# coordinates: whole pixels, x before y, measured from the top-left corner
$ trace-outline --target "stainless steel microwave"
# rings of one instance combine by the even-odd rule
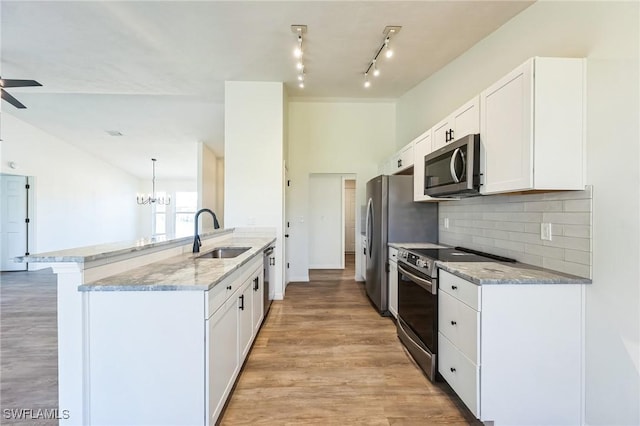
[[[480,185],[480,134],[471,134],[454,141],[424,157],[425,179],[424,194],[437,198],[459,198],[479,195]]]

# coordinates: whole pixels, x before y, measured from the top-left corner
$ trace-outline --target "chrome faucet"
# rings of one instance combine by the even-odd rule
[[[219,223],[215,214],[211,209],[203,208],[196,212],[195,217],[195,230],[194,234],[193,253],[197,253],[200,251],[201,241],[199,236],[198,227],[198,220],[201,213],[206,212],[210,213],[212,215],[214,223],[214,229],[219,229],[220,227]]]

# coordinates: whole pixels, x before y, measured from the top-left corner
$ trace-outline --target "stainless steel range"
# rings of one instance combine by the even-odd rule
[[[399,249],[398,254],[398,317],[397,328],[399,338],[428,377],[434,382],[437,363],[438,320],[437,275],[436,261],[449,262],[485,262],[496,261],[515,262],[515,260],[459,247],[453,248]]]

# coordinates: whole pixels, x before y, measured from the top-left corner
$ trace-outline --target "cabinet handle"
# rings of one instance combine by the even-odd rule
[[[271,257],[270,260],[269,264],[272,266],[276,265],[275,264],[275,257]]]
[[[259,289],[259,278],[257,277],[253,280],[254,282],[254,291],[258,291]]]
[[[232,290],[232,286],[230,285],[225,288],[228,290]]]
[[[241,305],[239,307],[240,310],[244,310],[244,294],[239,297],[240,299]]]
[[[458,287],[453,285],[451,286],[452,290],[457,290]]]
[[[450,369],[451,372],[455,373],[456,371],[456,369],[452,367]]]
[[[400,159],[399,158],[397,166],[398,168],[402,166],[402,160]]]
[[[457,325],[457,322],[455,321],[451,321],[451,325],[453,326]]]
[[[448,129],[445,133],[445,142],[448,142],[449,140],[449,131]]]
[[[450,129],[450,133],[449,135],[450,139],[449,139],[450,141],[454,140],[454,130],[452,129]]]

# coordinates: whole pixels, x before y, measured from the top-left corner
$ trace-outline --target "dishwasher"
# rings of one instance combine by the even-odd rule
[[[264,314],[265,319],[271,304],[275,292],[275,288],[273,288],[275,284],[274,279],[273,281],[272,273],[275,272],[272,267],[275,265],[275,256],[273,256],[274,248],[272,245],[263,251],[263,260],[264,280],[263,282]]]

